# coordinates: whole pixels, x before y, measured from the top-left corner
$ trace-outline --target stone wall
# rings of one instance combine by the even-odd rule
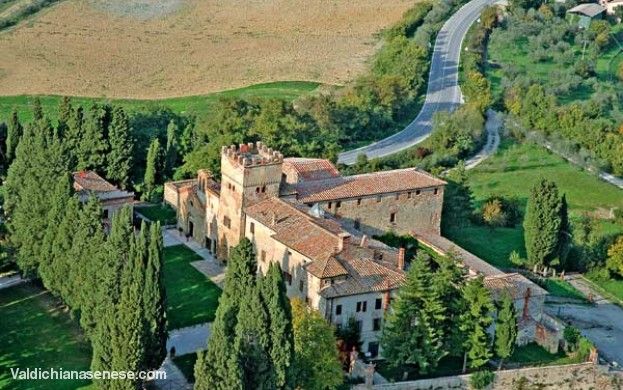
[[[537,367],[509,370],[497,371],[494,383],[488,389],[495,390],[513,390],[537,388],[543,390],[598,390],[620,389],[620,377],[606,373],[604,369],[592,363],[583,363],[560,366]],[[353,388],[362,390],[370,388],[382,390],[419,390],[442,389],[453,389],[470,390],[469,375],[454,376],[393,383],[375,384],[369,388],[364,385],[358,385]]]
[[[324,202],[320,204],[326,211],[340,218],[345,225],[356,229],[369,236],[380,235],[390,231],[403,235],[409,234],[414,230],[440,232],[440,225],[443,200],[443,186],[440,187],[370,196],[348,199],[335,200],[331,202]]]

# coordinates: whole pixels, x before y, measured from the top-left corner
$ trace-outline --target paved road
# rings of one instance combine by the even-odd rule
[[[495,0],[473,0],[461,8],[447,20],[437,35],[430,68],[428,88],[425,102],[419,114],[407,127],[398,133],[382,140],[361,148],[341,153],[337,162],[350,165],[355,163],[358,155],[365,153],[369,158],[382,157],[395,153],[421,142],[430,135],[432,128],[432,118],[434,113],[440,111],[450,111],[462,104],[462,95],[458,83],[458,65],[463,40],[471,24],[478,19],[483,7],[495,3]]]
[[[487,119],[485,124],[485,128],[487,133],[487,139],[486,143],[483,147],[477,154],[465,161],[465,170],[473,169],[486,159],[497,151],[500,143],[500,138],[499,129],[501,128],[503,119],[502,114],[490,109],[487,112]]]
[[[586,281],[579,276],[570,276],[566,279],[575,287],[587,296],[591,295],[596,305],[552,304],[547,304],[545,308],[547,312],[576,327],[589,339],[595,344],[601,356],[610,362],[616,362],[620,366],[623,362],[623,309],[600,296]]]

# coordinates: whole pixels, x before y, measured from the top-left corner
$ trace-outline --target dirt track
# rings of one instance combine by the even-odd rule
[[[0,94],[60,94],[115,97],[158,98],[200,94],[262,82],[284,80],[306,80],[337,84],[344,83],[363,71],[378,42],[377,32],[399,20],[404,11],[414,4],[415,0],[358,0],[356,8],[349,0],[220,0],[66,0],[10,31],[0,34]]]

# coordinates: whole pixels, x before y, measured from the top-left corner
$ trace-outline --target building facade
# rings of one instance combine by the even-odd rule
[[[79,198],[82,202],[86,202],[90,196],[94,196],[99,200],[103,214],[103,220],[105,224],[109,225],[111,219],[113,214],[122,207],[127,205],[132,206],[134,202],[134,193],[121,190],[103,178],[93,171],[79,171],[73,173],[73,186]]]
[[[221,180],[216,180],[208,171],[200,170],[196,179],[166,183],[165,188],[165,201],[177,210],[178,229],[204,245],[219,259],[225,262],[232,247],[245,237],[253,243],[259,272],[265,272],[270,262],[279,264],[285,279],[288,296],[301,298],[324,315],[327,320],[339,327],[354,317],[361,331],[363,352],[375,357],[379,351],[378,337],[384,313],[405,277],[405,249],[392,248],[373,238],[389,231],[401,235],[409,234],[432,241],[440,237],[440,226],[445,182],[415,168],[404,169],[343,177],[332,163],[323,159],[287,158],[259,142],[221,148]],[[541,296],[544,291],[520,275],[503,273],[470,254],[464,264],[472,274],[484,274],[496,292],[508,288],[516,294],[524,284],[532,296]],[[538,322],[543,305],[533,297],[533,310],[523,316]],[[526,303],[522,298],[516,298],[517,306]],[[445,248],[435,248],[443,252]]]

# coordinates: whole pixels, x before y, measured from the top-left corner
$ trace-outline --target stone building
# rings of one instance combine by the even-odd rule
[[[86,202],[90,196],[95,196],[100,202],[102,209],[104,222],[109,223],[111,217],[117,210],[126,205],[132,205],[134,201],[134,193],[121,190],[103,178],[93,171],[79,171],[73,173],[73,186],[76,193],[82,202]]]
[[[260,272],[264,272],[272,261],[280,264],[289,296],[301,298],[324,315],[326,319],[339,327],[353,317],[361,328],[363,352],[375,357],[379,351],[378,337],[384,313],[405,276],[405,250],[386,246],[372,237],[390,231],[400,235],[412,234],[424,244],[442,253],[447,253],[451,246],[460,249],[459,258],[472,275],[485,274],[487,286],[498,293],[507,289],[512,293],[522,318],[540,322],[544,291],[521,275],[503,273],[470,253],[459,248],[439,234],[445,182],[415,168],[404,169],[343,177],[332,163],[325,159],[287,158],[259,142],[221,148],[221,180],[217,181],[208,171],[200,170],[196,179],[166,183],[164,200],[177,210],[178,228],[203,245],[218,258],[225,262],[230,249],[244,237],[253,242]]]

